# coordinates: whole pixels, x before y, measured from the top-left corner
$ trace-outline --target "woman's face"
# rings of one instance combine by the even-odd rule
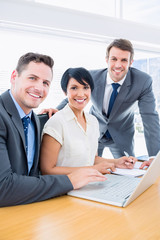
[[[91,95],[91,89],[89,85],[84,81],[85,85],[80,84],[76,79],[72,78],[71,78],[68,83],[67,89],[67,93],[69,104],[72,110],[81,111],[84,109],[84,108],[88,103],[90,99]]]

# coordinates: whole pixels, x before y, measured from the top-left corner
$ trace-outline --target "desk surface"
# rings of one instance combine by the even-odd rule
[[[81,199],[68,196],[64,196],[38,203],[12,207],[0,208],[0,240],[70,240],[108,240],[112,239],[119,240],[160,240],[160,177],[158,181],[147,190],[133,202],[125,208],[116,207],[104,204]]]

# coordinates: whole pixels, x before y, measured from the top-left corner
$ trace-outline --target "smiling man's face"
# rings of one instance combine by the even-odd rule
[[[115,82],[118,82],[123,79],[126,74],[127,74],[128,70],[131,65],[133,61],[133,60],[130,59],[131,55],[132,54],[128,51],[125,51],[115,47],[113,47],[110,49],[109,56],[106,60],[106,61],[108,65],[108,71],[112,80]]]
[[[19,75],[16,70],[12,72],[11,82],[12,86],[11,87],[11,91],[15,99],[20,106],[27,115],[32,109],[33,108],[37,108],[41,102],[45,99],[48,94],[50,86],[52,79],[52,73],[51,68],[43,63],[42,62],[38,63],[31,61],[26,67]]]

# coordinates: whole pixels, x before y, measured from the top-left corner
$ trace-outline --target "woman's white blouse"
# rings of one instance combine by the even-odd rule
[[[45,125],[43,131],[43,135],[47,134],[54,138],[62,145],[58,157],[57,166],[73,167],[86,166],[90,166],[94,164],[95,155],[97,154],[98,143],[99,131],[99,125],[97,119],[92,115],[88,113],[84,113],[85,115],[87,125],[86,132],[78,122],[76,116],[67,104],[63,109],[59,111],[50,118]]]

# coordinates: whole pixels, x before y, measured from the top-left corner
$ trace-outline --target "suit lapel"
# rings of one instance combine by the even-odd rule
[[[13,123],[15,127],[19,133],[21,137],[23,142],[24,148],[25,150],[25,139],[23,125],[20,117],[16,107],[9,93],[9,91],[4,92],[1,96],[2,99],[3,105],[7,112],[10,116]]]
[[[119,109],[121,105],[125,101],[126,97],[128,94],[130,90],[131,84],[131,78],[130,74],[131,76],[130,69],[128,72],[125,80],[121,87],[121,88],[118,94],[114,104],[109,118],[112,119],[110,118],[114,118],[113,117]]]
[[[103,106],[104,96],[106,84],[107,70],[103,72],[100,78],[101,80],[101,81],[100,83],[98,78],[97,81],[98,86],[96,87],[95,88],[95,99],[97,99],[97,105],[98,109],[102,112],[103,110]]]

